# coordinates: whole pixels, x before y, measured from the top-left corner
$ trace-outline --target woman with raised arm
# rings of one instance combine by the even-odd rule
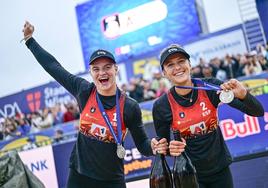
[[[80,121],[78,137],[70,158],[70,171],[67,186],[68,188],[79,187],[104,188],[126,188],[124,176],[123,161],[125,154],[124,141],[128,128],[139,151],[144,155],[149,156],[153,154],[153,150],[157,147],[160,152],[165,152],[167,148],[164,138],[158,142],[156,139],[149,140],[146,134],[142,123],[141,112],[140,108],[137,102],[130,98],[120,91],[116,84],[116,76],[118,69],[114,56],[106,50],[100,49],[92,53],[89,63],[90,67],[90,73],[93,79],[92,83],[80,77],[74,75],[65,70],[55,58],[41,47],[32,36],[35,27],[26,21],[23,31],[26,44],[39,63],[49,74],[75,97],[78,103],[80,111]]]

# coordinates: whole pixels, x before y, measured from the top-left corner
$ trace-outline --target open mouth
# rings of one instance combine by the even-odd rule
[[[98,80],[100,81],[99,82],[102,84],[107,84],[109,80],[109,78],[102,78]]]

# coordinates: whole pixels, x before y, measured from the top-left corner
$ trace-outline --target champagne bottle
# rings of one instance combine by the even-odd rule
[[[180,156],[175,157],[173,168],[173,176],[174,188],[196,188],[200,187],[198,185],[195,168],[191,162],[190,158],[187,156],[186,152],[182,152]],[[181,135],[179,131],[175,130],[174,132],[173,130],[174,139],[178,141],[181,141]]]
[[[171,171],[163,154],[157,153],[155,157],[154,163],[150,174],[150,188],[173,188],[172,176]]]

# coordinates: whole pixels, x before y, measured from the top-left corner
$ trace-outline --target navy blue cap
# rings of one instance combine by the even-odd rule
[[[94,51],[91,56],[90,59],[89,65],[92,64],[93,61],[99,58],[104,57],[108,58],[112,60],[113,60],[114,63],[116,63],[115,59],[113,55],[113,54],[106,50],[101,49],[97,49],[99,50]]]
[[[176,53],[180,53],[183,54],[188,60],[190,57],[190,56],[183,48],[176,46],[173,45],[167,48],[161,53],[160,60],[160,64],[163,69],[163,65],[166,59],[171,55]]]

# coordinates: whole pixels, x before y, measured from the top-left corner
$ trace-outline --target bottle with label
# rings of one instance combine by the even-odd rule
[[[195,167],[193,165],[190,159],[187,155],[186,152],[182,152],[178,157],[175,157],[173,168],[173,176],[174,188],[199,188],[197,180]],[[178,141],[181,141],[181,135],[179,131],[175,130],[174,132],[173,130],[174,139]]]
[[[168,165],[164,155],[162,154],[157,153],[155,157],[154,163],[150,174],[150,188],[173,188],[172,175],[171,171]]]

